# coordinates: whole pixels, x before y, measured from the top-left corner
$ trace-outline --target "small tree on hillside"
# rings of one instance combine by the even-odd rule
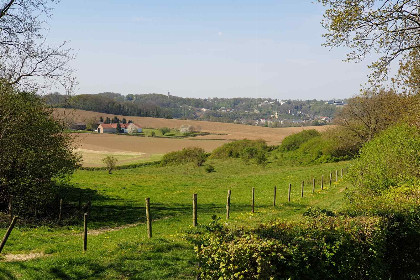
[[[112,174],[112,170],[115,169],[116,165],[118,161],[114,156],[109,155],[104,158],[101,160],[105,163],[109,174]]]
[[[159,129],[162,134],[162,135],[166,135],[165,134],[170,132],[170,128],[166,127],[161,128]]]

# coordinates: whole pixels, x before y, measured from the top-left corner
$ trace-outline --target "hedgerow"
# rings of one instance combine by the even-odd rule
[[[211,154],[211,158],[225,159],[230,158],[240,158],[246,162],[253,161],[258,164],[265,164],[267,160],[268,154],[271,148],[268,146],[264,140],[251,140],[245,139],[231,142],[223,145],[215,149]]]
[[[168,153],[164,155],[161,161],[162,166],[166,165],[177,164],[183,164],[187,163],[192,162],[199,167],[203,165],[206,160],[208,156],[204,149],[197,147],[190,147],[188,148],[184,148],[180,151],[176,151]]]

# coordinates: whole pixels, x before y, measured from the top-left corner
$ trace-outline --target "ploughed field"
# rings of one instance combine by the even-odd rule
[[[186,147],[200,147],[209,152],[229,141],[244,139],[248,139],[252,140],[261,139],[265,140],[270,145],[278,145],[288,135],[299,132],[305,129],[315,129],[321,131],[328,129],[328,126],[303,127],[275,128],[262,127],[238,124],[200,121],[123,116],[117,116],[121,119],[124,117],[128,120],[132,120],[143,128],[159,128],[166,127],[175,129],[179,129],[182,125],[192,125],[196,130],[209,133],[208,135],[198,136],[180,139],[174,138],[144,137],[140,137],[124,135],[100,134],[95,134],[89,133],[77,135],[77,147],[81,153],[84,159],[83,166],[103,166],[101,159],[107,155],[113,155],[119,160],[118,164],[124,164],[159,159],[160,156],[168,152],[179,150]],[[99,120],[101,116],[104,118],[109,117],[113,119],[114,115],[81,110],[56,108],[54,112],[55,116],[70,122],[85,122],[91,119]]]

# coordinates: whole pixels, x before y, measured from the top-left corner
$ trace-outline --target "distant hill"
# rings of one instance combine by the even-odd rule
[[[282,100],[267,98],[210,98],[206,99],[192,98],[184,98],[170,95],[154,94],[130,94],[125,96],[118,93],[107,92],[96,94],[84,94],[72,96],[62,95],[55,93],[43,97],[52,107],[78,109],[116,115],[129,116],[152,117],[158,118],[199,120],[256,125],[262,126],[279,127],[322,125],[329,124],[335,114],[343,104],[342,100],[336,102],[332,101],[312,100]]]

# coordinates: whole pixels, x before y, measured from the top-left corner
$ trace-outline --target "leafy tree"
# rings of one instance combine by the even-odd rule
[[[127,122],[126,118],[123,118],[122,121],[123,124],[126,124]]]
[[[110,124],[111,123],[111,119],[108,117],[107,116],[104,123],[106,124]]]
[[[101,160],[105,163],[109,174],[112,174],[112,170],[115,169],[116,165],[118,161],[114,156],[109,155],[104,158]]]
[[[327,32],[324,36],[327,39],[325,45],[330,47],[345,46],[353,49],[347,56],[347,60],[360,61],[371,52],[380,53],[381,57],[371,65],[373,72],[369,78],[373,82],[383,79],[387,74],[391,62],[398,58],[406,61],[410,60],[410,51],[420,50],[420,24],[419,17],[420,5],[418,0],[389,0],[385,1],[373,0],[356,0],[352,1],[344,0],[317,0],[327,7],[322,23]]]
[[[101,115],[99,121],[102,122],[104,122],[104,120],[102,116]]]
[[[6,82],[0,82],[0,205],[0,209],[4,211],[12,195],[14,212],[23,216],[33,215],[38,216],[44,216],[48,214],[48,209],[58,194],[58,187],[77,166],[79,157],[73,153],[72,138],[64,132],[64,125],[53,118],[52,112],[39,97],[32,93],[16,91]]]
[[[162,135],[166,135],[165,134],[170,132],[170,128],[166,127],[161,128],[159,129],[162,134]]]
[[[121,133],[122,131],[122,129],[120,123],[117,123],[116,131],[117,133]]]
[[[400,95],[392,91],[387,91],[381,90],[379,94],[375,93],[367,92],[363,95],[352,98],[348,100],[348,105],[343,108],[338,114],[335,120],[336,123],[351,131],[362,143],[370,140],[379,132],[407,117],[409,117],[407,113],[411,111],[410,108],[416,107],[420,99],[415,96]]]

